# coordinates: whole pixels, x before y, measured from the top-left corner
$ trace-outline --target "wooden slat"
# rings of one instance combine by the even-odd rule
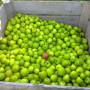
[[[70,1],[14,1],[14,7],[17,12],[29,13],[34,14],[49,14],[53,15],[51,14],[58,15],[80,15],[81,13],[81,6],[80,2],[74,1],[68,2]]]
[[[4,6],[2,5],[0,8],[0,16],[1,24],[0,37],[3,37],[4,35],[4,31],[3,31],[6,25],[7,19],[7,17]]]
[[[89,51],[90,54],[90,20],[87,24],[86,34],[85,32],[86,38],[88,39]]]
[[[12,18],[15,14],[14,5],[13,7],[13,2],[8,3],[4,4],[6,15],[7,13],[7,19],[8,19]]]
[[[85,28],[86,30],[85,34],[87,39],[88,39],[89,51],[90,54],[90,5],[88,6],[88,10],[87,14],[88,14],[86,18],[86,21],[82,23],[85,23],[86,24]],[[89,4],[90,4],[90,3],[89,2]]]
[[[86,3],[82,4],[82,10],[80,18],[79,26],[80,24],[80,27],[83,29],[84,33],[87,27],[89,17],[90,13],[90,2],[84,2]]]

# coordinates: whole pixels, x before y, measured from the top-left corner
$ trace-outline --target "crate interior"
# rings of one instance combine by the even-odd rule
[[[1,12],[0,15],[2,18],[2,23],[3,23],[2,27],[2,31],[3,31],[5,26],[3,25],[6,25],[7,20],[13,17],[13,15],[14,17],[16,13],[24,13],[29,14],[36,15],[42,18],[42,19],[51,20],[53,19],[57,21],[58,22],[62,22],[67,24],[71,24],[72,25],[81,27],[83,31],[84,31],[86,36],[88,40],[88,42],[90,42],[89,35],[90,37],[89,32],[90,32],[89,29],[90,27],[89,22],[90,2],[88,1],[89,2],[85,2],[81,1],[83,2],[71,1],[72,2],[64,1],[55,1],[57,2],[51,1],[53,2],[47,1],[12,1],[12,2],[5,4],[1,9],[2,14]],[[0,36],[3,36],[3,32],[2,35]]]

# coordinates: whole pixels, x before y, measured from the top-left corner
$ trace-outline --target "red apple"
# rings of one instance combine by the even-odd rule
[[[47,52],[43,53],[42,57],[47,60],[49,56]]]

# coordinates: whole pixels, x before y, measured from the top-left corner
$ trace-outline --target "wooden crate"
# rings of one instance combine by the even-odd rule
[[[88,39],[89,49],[90,52],[90,3],[88,0],[87,2],[81,1],[70,1],[72,2],[68,1],[12,1],[9,3],[7,3],[1,6],[0,9],[0,17],[2,22],[2,26],[0,32],[0,37],[3,37],[4,29],[6,25],[8,19],[12,18],[17,12],[22,13],[26,13],[40,16],[43,19],[53,19],[59,22],[61,22],[65,23],[70,24],[81,27],[82,29],[85,33],[86,37]],[[5,90],[7,87],[7,90],[26,90],[24,89],[29,90],[51,90],[49,89],[54,90],[90,90],[89,88],[73,87],[68,87],[64,86],[66,87],[60,86],[56,86],[40,85],[24,84],[11,83],[5,82],[0,82],[0,88],[1,90]]]

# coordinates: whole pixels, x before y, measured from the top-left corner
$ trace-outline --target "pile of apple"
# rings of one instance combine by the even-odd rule
[[[58,23],[54,20],[43,20],[36,16],[29,15],[23,14],[18,13],[17,15],[10,20],[8,22],[5,32],[5,36],[4,38],[0,38],[0,81],[11,82],[29,83],[36,84],[46,84],[51,85],[70,86],[90,87],[90,56],[88,52],[88,44],[87,39],[86,39],[84,34],[79,27],[69,25],[61,23]]]

